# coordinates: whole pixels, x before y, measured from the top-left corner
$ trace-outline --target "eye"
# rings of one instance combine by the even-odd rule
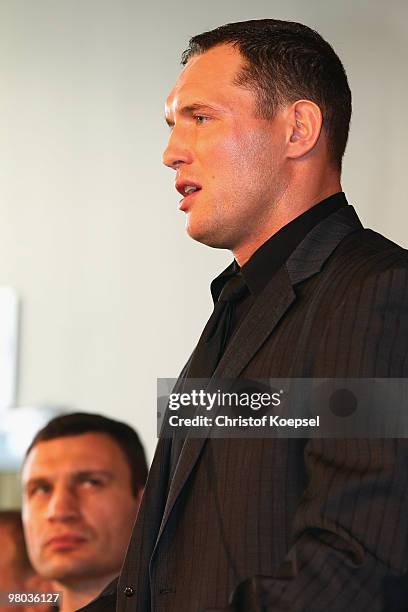
[[[82,480],[80,484],[81,484],[83,488],[88,489],[94,489],[102,487],[104,483],[101,479],[93,477],[87,477]]]
[[[50,492],[51,490],[51,486],[47,484],[36,484],[38,485],[34,485],[28,489],[28,495],[30,498],[34,496],[44,495]]]
[[[203,124],[205,123],[210,119],[209,117],[204,115],[196,114],[195,116],[194,114],[194,118],[197,124]]]
[[[84,484],[91,487],[97,487],[101,485],[102,483],[99,479],[93,478],[90,477],[83,480],[83,484]]]

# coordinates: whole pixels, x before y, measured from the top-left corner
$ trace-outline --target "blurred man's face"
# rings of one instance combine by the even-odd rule
[[[75,584],[76,580],[114,577],[120,570],[140,501],[132,495],[130,480],[130,469],[121,449],[111,437],[102,433],[87,433],[79,435],[59,438],[39,443],[30,452],[23,469],[23,521],[29,556],[39,574],[67,584]]]
[[[191,58],[177,80],[166,102],[165,113],[172,132],[163,159],[164,163],[176,171],[176,187],[183,197],[179,208],[186,213],[187,230],[191,237],[210,246],[235,250],[260,232],[283,193],[287,182],[285,162],[285,150],[287,135],[286,125],[279,112],[271,122],[260,118],[256,114],[256,96],[254,92],[235,84],[234,80],[244,65],[240,52],[228,45],[219,45],[202,54]],[[197,187],[196,191],[191,191],[189,187]]]

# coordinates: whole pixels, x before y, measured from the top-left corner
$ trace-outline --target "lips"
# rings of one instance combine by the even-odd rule
[[[80,534],[60,534],[62,535],[55,536],[51,538],[46,542],[46,546],[54,550],[68,550],[73,549],[78,547],[87,541],[86,537]]]
[[[198,192],[202,189],[201,185],[194,181],[186,179],[176,181],[176,189],[183,197],[179,204],[179,209],[184,212],[187,212],[194,199]]]
[[[188,197],[192,195],[202,189],[201,185],[194,181],[186,179],[176,181],[176,188],[179,193],[184,197]]]

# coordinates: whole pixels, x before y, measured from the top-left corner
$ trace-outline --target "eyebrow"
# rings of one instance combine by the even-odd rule
[[[87,478],[96,477],[104,477],[110,480],[114,479],[114,475],[111,471],[95,469],[96,470],[85,470],[73,473],[69,477],[74,481],[79,481],[83,480]],[[27,489],[30,487],[37,485],[48,485],[53,483],[52,478],[43,477],[39,477],[31,478],[25,483],[24,488]]]
[[[38,478],[33,478],[29,479],[25,484],[24,482],[24,490],[26,490],[33,486],[38,485],[46,485],[50,484],[50,480],[45,477],[36,477]]]
[[[219,112],[222,110],[207,103],[201,102],[197,102],[192,104],[183,106],[178,112],[180,115],[184,116],[191,117],[194,113],[208,111]],[[165,115],[165,121],[169,127],[174,127],[174,121],[172,121],[167,117]]]
[[[76,481],[82,480],[87,478],[98,477],[104,477],[110,480],[114,479],[114,475],[111,471],[105,470],[99,470],[95,469],[97,470],[88,470],[77,472],[73,474],[73,479]]]

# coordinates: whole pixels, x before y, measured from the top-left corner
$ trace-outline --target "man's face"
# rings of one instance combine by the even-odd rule
[[[59,438],[38,443],[29,453],[23,469],[23,521],[29,555],[34,566],[40,575],[68,584],[80,580],[115,576],[120,570],[140,501],[132,495],[130,481],[130,469],[121,449],[111,437],[102,433],[87,433],[79,435]]]
[[[187,231],[191,237],[210,246],[234,250],[261,233],[273,213],[275,206],[284,192],[288,181],[284,154],[287,132],[281,113],[277,113],[272,122],[256,117],[256,94],[234,84],[234,80],[243,65],[243,58],[237,50],[228,45],[221,45],[191,59],[180,75],[166,102],[166,119],[171,127],[171,135],[163,159],[166,165],[176,170],[176,187],[185,197],[181,200],[180,207],[187,215]],[[199,190],[186,196],[185,188],[189,185],[198,186]]]

